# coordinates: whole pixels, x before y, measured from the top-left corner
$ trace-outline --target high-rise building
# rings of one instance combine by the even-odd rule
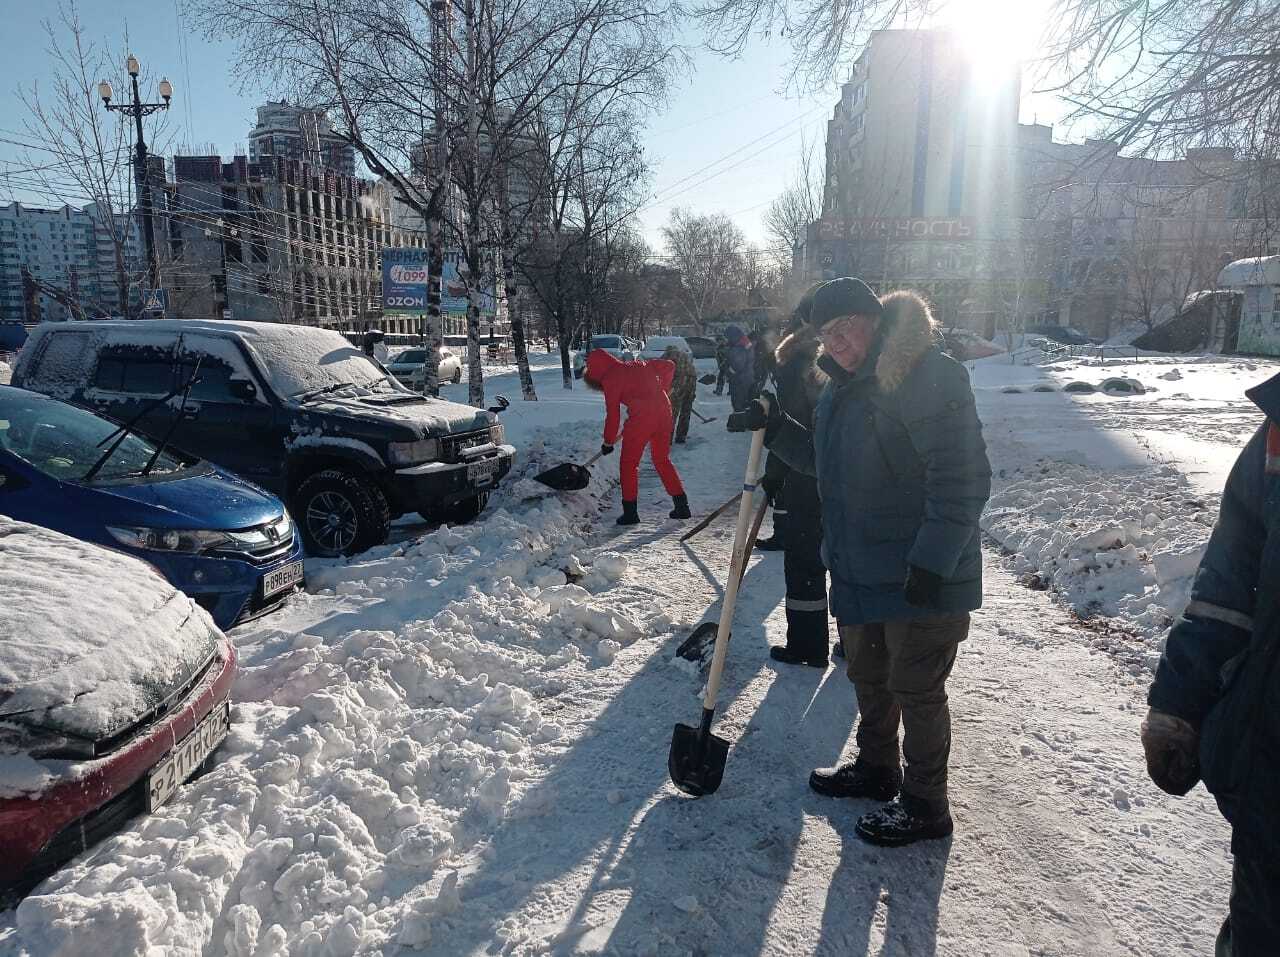
[[[345,176],[355,176],[355,152],[352,146],[334,133],[332,125],[324,111],[290,104],[286,101],[269,102],[257,108],[257,123],[249,135],[249,162],[264,163],[269,157],[296,160],[313,166],[330,168]]]
[[[95,203],[79,209],[68,205],[53,209],[32,207],[16,201],[0,208],[0,318],[25,322],[41,320],[58,321],[84,317],[66,304],[40,292],[33,303],[26,302],[22,273],[25,267],[34,278],[61,290],[90,314],[119,315],[121,270],[131,306],[137,308],[143,276],[141,246],[138,227],[133,217],[126,213],[104,214]],[[113,233],[125,238],[120,250],[124,262],[118,263]]]
[[[322,325],[348,331],[378,320],[387,332],[410,334],[418,332],[412,317],[381,317],[380,251],[391,246],[424,246],[425,236],[403,233],[392,225],[389,191],[380,184],[275,156],[256,163],[241,155],[225,163],[219,156],[175,156],[163,227],[157,226],[164,286],[169,290],[170,313],[177,318],[223,318]]]
[[[962,310],[967,288],[960,285],[1000,258],[991,253],[1008,238],[1016,204],[1011,190],[1020,82],[1015,65],[998,72],[970,58],[959,38],[947,30],[886,30],[875,32],[856,62],[827,126],[822,214],[798,252],[796,266],[803,279],[856,274],[885,289],[911,285],[930,293],[936,310],[952,320]]]

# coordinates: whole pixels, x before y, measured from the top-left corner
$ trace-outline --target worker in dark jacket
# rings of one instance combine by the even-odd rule
[[[802,664],[826,668],[830,640],[825,566],[821,554],[822,531],[820,498],[816,478],[783,465],[778,470],[780,481],[774,501],[774,527],[784,549],[785,598],[787,629],[785,645],[770,648],[772,659],[787,664]],[[776,400],[782,412],[798,423],[811,423],[828,376],[815,365],[820,348],[814,329],[805,323],[811,302],[802,299],[793,331],[778,345],[773,375],[776,386]],[[782,459],[771,452],[770,460],[782,463]]]
[[[1188,607],[1169,635],[1148,698],[1150,710],[1141,732],[1149,773],[1156,784],[1171,794],[1185,795],[1201,778],[1232,826],[1233,877],[1228,916],[1218,937],[1218,956],[1247,957],[1280,953],[1280,669],[1280,423],[1280,379],[1279,375],[1248,393],[1268,418],[1246,446],[1228,478],[1217,521],[1195,579]]]
[[[756,402],[737,424],[766,428],[766,443],[793,468],[816,476],[822,500],[823,555],[831,576],[830,604],[839,626],[860,711],[857,761],[837,768],[816,770],[809,779],[812,789],[830,796],[876,798],[890,803],[858,819],[857,834],[874,844],[899,845],[950,835],[953,828],[946,788],[951,735],[945,683],[969,626],[969,612],[982,604],[979,517],[990,492],[990,468],[966,368],[941,352],[935,323],[924,300],[910,292],[895,292],[880,300],[861,280],[846,278],[825,282],[815,293],[810,319],[824,347],[818,366],[830,376],[810,429],[775,408],[777,404]],[[904,775],[899,756],[899,724],[903,732]]]

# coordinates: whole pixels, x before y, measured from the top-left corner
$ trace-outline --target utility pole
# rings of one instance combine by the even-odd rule
[[[160,288],[159,265],[155,245],[150,184],[147,167],[147,153],[142,118],[155,112],[168,109],[173,91],[172,86],[167,79],[162,79],[158,88],[163,103],[145,103],[141,101],[138,79],[140,68],[138,60],[131,53],[126,59],[126,69],[131,79],[132,93],[132,103],[112,104],[113,90],[109,82],[104,80],[99,84],[98,91],[106,109],[110,111],[118,111],[135,119],[135,170],[148,265],[148,280],[152,291]]]

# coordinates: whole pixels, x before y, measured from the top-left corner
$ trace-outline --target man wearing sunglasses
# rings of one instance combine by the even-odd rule
[[[757,402],[729,423],[731,429],[766,428],[766,445],[794,468],[817,477],[822,506],[823,556],[831,575],[830,604],[838,625],[860,711],[855,762],[812,772],[810,786],[823,795],[889,802],[859,819],[856,833],[874,844],[896,846],[950,835],[953,827],[947,795],[947,767],[952,736],[945,684],[969,627],[969,613],[982,603],[979,517],[990,493],[990,467],[966,369],[942,352],[928,305],[916,294],[896,291],[880,299],[858,278],[831,279],[815,291],[810,317],[824,348],[818,366],[831,377],[811,423],[792,420],[772,402]]]

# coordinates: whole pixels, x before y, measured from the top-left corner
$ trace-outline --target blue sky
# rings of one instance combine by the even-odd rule
[[[816,99],[783,96],[789,50],[757,41],[740,58],[729,60],[704,51],[696,55],[691,72],[677,83],[667,112],[650,120],[644,148],[654,167],[652,184],[655,196],[641,213],[642,228],[655,247],[660,246],[658,230],[674,206],[729,213],[753,243],[765,241],[761,218],[766,204],[789,182],[805,141],[821,154],[825,121],[836,98],[834,88]],[[167,125],[168,147],[189,146],[200,152],[211,142],[226,156],[243,147],[258,104],[276,91],[264,90],[236,70],[234,48],[183,29],[178,0],[80,0],[79,11],[89,39],[112,50],[123,51],[126,39],[154,83],[166,75],[176,88]],[[51,15],[53,4],[28,0],[0,0],[0,14],[6,27],[6,61],[0,93],[0,202],[13,197],[34,203],[41,198],[21,191],[17,177],[6,182],[2,172],[27,166],[23,150],[3,139],[29,139],[23,131],[25,112],[17,87],[47,82],[50,70],[41,20]]]

